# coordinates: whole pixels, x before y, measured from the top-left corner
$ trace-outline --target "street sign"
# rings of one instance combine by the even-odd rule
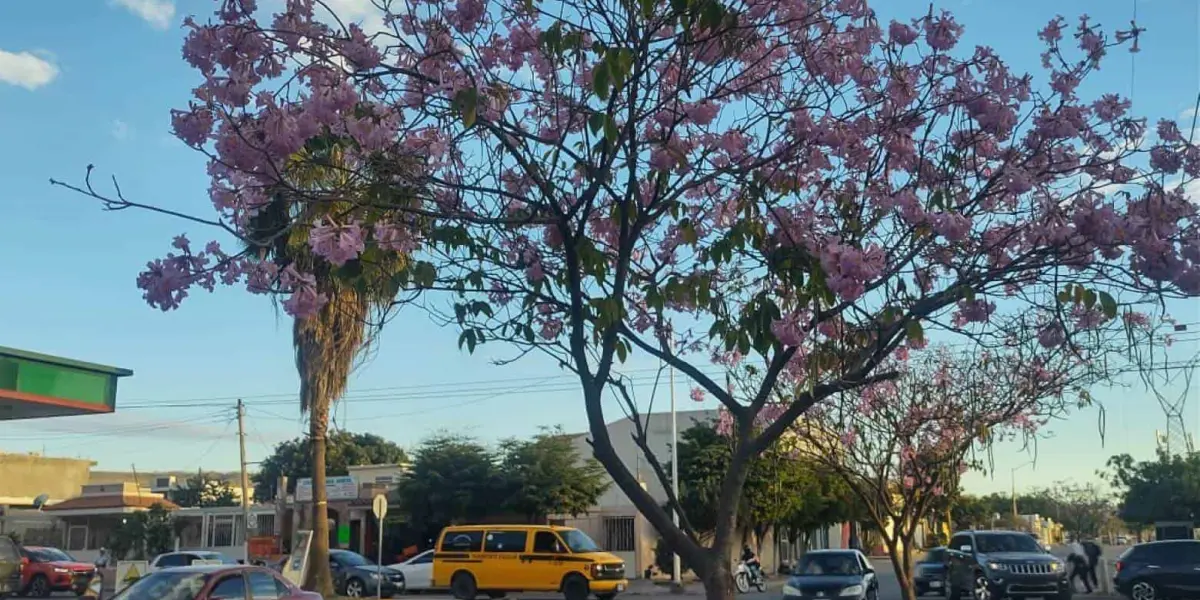
[[[296,535],[292,548],[292,552],[281,571],[283,577],[297,586],[303,586],[309,562],[309,554],[312,538],[312,530],[299,530]]]
[[[383,494],[377,494],[373,500],[372,509],[375,516],[379,521],[382,521],[386,515],[388,507],[388,502],[386,496]]]
[[[387,514],[388,504],[387,497],[383,494],[377,494],[373,499],[372,510],[377,520],[376,526],[378,532],[377,555],[377,565],[379,565],[380,572],[377,578],[377,598],[382,599],[382,593],[381,588],[384,575],[382,571],[383,567],[383,544],[384,518]]]
[[[118,593],[149,572],[149,563],[146,561],[117,561],[114,587],[114,591]]]

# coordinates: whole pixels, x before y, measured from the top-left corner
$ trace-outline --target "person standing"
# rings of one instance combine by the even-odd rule
[[[1082,546],[1078,540],[1073,540],[1068,547],[1069,553],[1067,559],[1071,566],[1071,572],[1069,580],[1074,588],[1074,583],[1077,578],[1082,581],[1088,594],[1092,593],[1092,587],[1087,575],[1087,562],[1086,553]]]
[[[1086,556],[1087,562],[1087,576],[1090,580],[1092,586],[1098,587],[1099,585],[1096,568],[1102,554],[1102,550],[1098,543],[1093,540],[1083,541],[1082,546]]]

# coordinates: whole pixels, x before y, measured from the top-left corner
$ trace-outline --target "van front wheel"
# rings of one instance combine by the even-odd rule
[[[451,591],[453,596],[458,600],[474,600],[478,592],[475,578],[469,572],[459,572],[454,574],[451,580]]]
[[[588,581],[583,577],[577,574],[571,574],[563,581],[563,592],[566,600],[587,600],[589,596],[590,592]]]

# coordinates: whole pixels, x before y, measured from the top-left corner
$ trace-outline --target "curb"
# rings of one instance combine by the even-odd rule
[[[631,583],[630,587],[621,595],[630,596],[701,596],[705,595],[704,586],[699,582],[688,582],[680,586],[674,585],[668,581],[647,583],[643,580],[637,580],[642,583],[636,584]],[[782,588],[785,580],[777,578],[767,580],[766,592],[777,591]]]

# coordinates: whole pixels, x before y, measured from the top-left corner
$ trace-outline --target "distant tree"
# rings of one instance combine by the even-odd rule
[[[122,523],[114,529],[109,539],[109,549],[114,559],[147,560],[159,554],[170,551],[173,546],[174,531],[171,513],[160,503],[156,503],[145,511],[132,513],[123,518]]]
[[[963,530],[989,527],[995,519],[996,511],[982,498],[966,494],[958,494],[949,505],[952,530]]]
[[[1134,529],[1142,529],[1160,521],[1194,521],[1200,514],[1200,455],[1180,456],[1159,452],[1154,460],[1137,462],[1128,454],[1114,456],[1108,460],[1106,475],[1120,498],[1117,515]]]
[[[239,500],[230,483],[211,473],[198,472],[197,474],[187,479],[184,486],[175,488],[168,493],[168,499],[181,507],[227,507],[239,505]]]
[[[403,463],[407,461],[407,456],[403,449],[394,443],[374,434],[336,431],[328,435],[326,447],[326,474],[330,476],[348,475],[348,466],[358,465]],[[306,436],[278,443],[271,455],[262,462],[259,471],[251,476],[257,498],[263,500],[274,498],[278,479],[282,474],[288,477],[288,493],[294,493],[297,479],[312,477],[312,454],[309,441]]]
[[[512,512],[523,515],[532,521],[539,521],[553,514],[582,515],[594,506],[612,482],[602,466],[591,457],[582,458],[574,445],[572,437],[567,435],[560,428],[544,429],[539,435],[527,440],[510,439],[501,443],[499,455],[499,474],[505,489],[505,507]]]
[[[410,518],[411,525],[428,539],[434,538],[445,525],[475,521],[504,511],[503,502],[506,482],[500,470],[496,454],[491,449],[470,437],[440,433],[424,441],[414,452],[409,476],[399,488],[401,503]]]
[[[752,460],[738,512],[738,527],[754,533],[757,541],[761,541],[770,528],[779,528],[799,538],[819,526],[851,519],[856,506],[847,487],[828,472],[799,457],[796,438],[789,436],[776,442],[761,455]],[[715,528],[717,497],[733,453],[730,439],[718,432],[716,423],[704,421],[681,432],[679,441],[680,501],[691,528],[703,536]],[[669,474],[669,465],[660,468]]]
[[[1039,513],[1044,517],[1051,517],[1062,524],[1065,530],[1078,536],[1091,537],[1099,536],[1115,511],[1113,504],[1104,492],[1093,483],[1081,484],[1070,482],[1059,482],[1041,492],[1052,504],[1053,512]]]

